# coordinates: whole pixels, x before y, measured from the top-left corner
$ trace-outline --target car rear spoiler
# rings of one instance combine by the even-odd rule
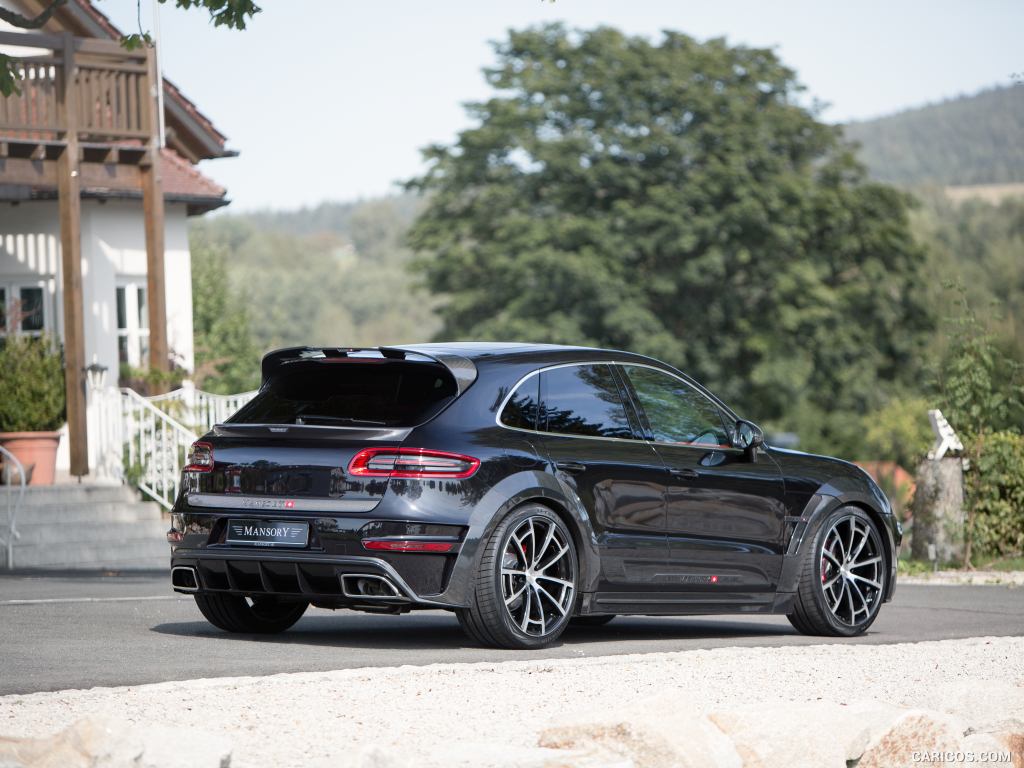
[[[388,347],[312,347],[304,346],[279,349],[268,353],[263,357],[261,365],[262,383],[261,387],[266,385],[282,368],[291,364],[309,360],[344,359],[348,358],[373,360],[377,358],[369,357],[357,353],[380,353],[380,360],[428,360],[442,365],[452,374],[457,386],[457,394],[461,395],[477,378],[477,368],[470,359],[457,355],[435,350],[426,351],[414,348]]]

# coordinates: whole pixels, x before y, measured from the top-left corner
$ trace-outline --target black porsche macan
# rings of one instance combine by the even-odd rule
[[[736,613],[784,613],[798,630],[809,634],[851,636],[866,631],[893,593],[901,529],[879,487],[852,463],[766,446],[761,431],[681,372],[648,357],[617,351],[535,344],[455,343],[383,348],[292,348],[269,353],[262,362],[263,382],[258,396],[192,446],[172,516],[172,584],[180,592],[192,593],[205,618],[231,632],[280,632],[295,624],[309,605],[399,614],[412,609],[450,609],[470,636],[484,645],[535,649],[555,641],[569,623],[601,624],[620,614],[665,615]]]

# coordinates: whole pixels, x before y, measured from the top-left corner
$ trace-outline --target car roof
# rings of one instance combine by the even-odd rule
[[[507,361],[516,358],[546,360],[563,359],[567,362],[586,359],[601,360],[608,358],[646,360],[650,359],[637,354],[621,351],[582,346],[523,342],[490,342],[457,341],[447,342],[400,345],[390,345],[390,349],[395,349],[420,353],[429,355],[436,354],[458,355],[476,363],[491,360]]]
[[[670,365],[651,357],[619,350],[581,346],[540,343],[506,342],[456,341],[355,348],[351,347],[324,348],[318,347],[295,347],[276,350],[266,354],[261,362],[264,384],[281,365],[312,357],[345,357],[351,353],[372,352],[388,357],[404,358],[405,353],[419,354],[447,367],[455,378],[460,394],[476,380],[479,368],[493,368],[502,369],[509,365],[542,367],[567,363],[602,362],[631,362],[649,365],[678,374],[716,402],[731,415],[735,415],[729,407],[713,393],[691,377]]]
[[[541,367],[569,363],[602,362],[637,363],[668,371],[680,376],[714,401],[732,417],[736,416],[732,409],[712,392],[687,374],[657,359],[635,353],[611,349],[581,346],[535,343],[507,342],[475,342],[470,341],[399,345],[392,345],[389,349],[422,354],[443,361],[451,368],[452,360],[462,359],[475,368],[503,368],[507,365]]]

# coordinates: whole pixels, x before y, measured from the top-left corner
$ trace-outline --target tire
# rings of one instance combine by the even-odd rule
[[[575,545],[570,531],[558,515],[544,505],[528,504],[513,511],[501,521],[486,542],[471,585],[470,606],[457,611],[460,624],[468,636],[482,645],[512,649],[539,649],[554,643],[568,626],[575,603],[578,579],[578,563]]]
[[[604,626],[613,620],[617,616],[613,615],[586,615],[582,616],[576,616],[571,619],[570,626],[574,627],[589,628]]]
[[[828,515],[819,527],[804,557],[794,610],[788,616],[792,625],[803,634],[820,636],[853,637],[864,633],[876,619],[887,588],[888,574],[887,556],[883,548],[883,536],[867,513],[857,507],[845,506],[837,509]]]
[[[307,602],[284,601],[271,597],[252,598],[252,604],[240,595],[208,593],[194,595],[196,603],[204,617],[213,625],[225,631],[235,633],[274,634],[287,630],[299,620],[309,606]]]

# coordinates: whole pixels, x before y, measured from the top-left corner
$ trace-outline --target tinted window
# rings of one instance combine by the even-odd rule
[[[657,442],[728,446],[730,442],[720,409],[705,396],[679,379],[651,368],[631,366],[623,366],[650,425],[652,436]]]
[[[558,368],[542,372],[540,376],[542,404],[540,414],[540,430],[553,433],[609,437],[632,438],[633,435],[614,375],[609,365],[585,365]]]
[[[500,419],[501,423],[511,427],[533,430],[537,429],[537,420],[539,409],[539,385],[540,377],[536,375],[524,381],[510,397],[503,410]]]
[[[282,424],[415,426],[432,417],[457,394],[454,379],[443,366],[426,363],[329,361],[296,363],[288,365],[251,401],[228,420],[233,423]]]

